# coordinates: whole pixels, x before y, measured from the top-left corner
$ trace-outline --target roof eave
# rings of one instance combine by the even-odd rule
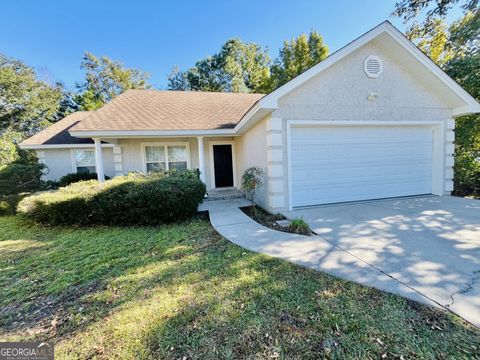
[[[23,144],[19,144],[19,147],[24,150],[38,150],[59,149],[82,148],[92,148],[95,146],[94,143],[86,143],[88,144],[83,143],[81,144],[29,144],[25,145]],[[112,144],[102,144],[101,146],[106,148],[115,146]]]
[[[234,130],[237,134],[241,135],[245,132],[258,121],[262,119],[262,118],[278,108],[278,103],[273,104],[268,102],[263,102],[263,97],[244,115],[235,127]]]
[[[452,116],[456,118],[457,117],[474,114],[479,113],[480,113],[480,105],[477,101],[476,103],[466,105],[466,106],[457,107],[452,109]]]
[[[89,130],[81,131],[69,131],[70,135],[79,138],[93,138],[97,137],[106,138],[120,138],[157,137],[202,136],[236,136],[234,129],[213,129],[211,130],[101,130],[87,131]]]

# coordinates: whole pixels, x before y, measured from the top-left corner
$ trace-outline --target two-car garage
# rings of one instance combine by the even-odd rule
[[[444,153],[440,147],[443,142],[438,138],[442,133],[441,123],[425,123],[415,124],[410,122],[382,123],[346,123],[310,122],[293,122],[288,125],[287,143],[288,147],[288,164],[290,199],[290,208],[343,202],[426,194],[440,193],[441,184],[436,183],[442,176],[439,155]]]

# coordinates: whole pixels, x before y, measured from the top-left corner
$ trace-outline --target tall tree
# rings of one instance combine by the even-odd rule
[[[423,24],[415,23],[407,30],[406,36],[412,41],[439,66],[443,66],[447,62],[454,56],[454,52],[450,45],[450,35],[447,24],[443,20],[435,18],[435,19],[428,20],[428,26],[424,26]]]
[[[454,6],[461,6],[466,11],[470,11],[474,12],[478,10],[479,4],[479,0],[401,0],[395,4],[395,10],[393,14],[400,17],[403,17],[404,21],[407,22],[417,17],[422,11],[427,10],[426,17],[427,25],[430,20],[436,18],[444,18]]]
[[[480,10],[475,13],[467,13],[463,18],[458,21],[453,23],[450,28],[450,47],[456,49],[456,55],[450,61],[445,64],[445,71],[462,86],[466,90],[480,102]],[[456,122],[456,138],[455,143],[456,151],[455,174],[455,190],[458,195],[474,195],[480,198],[480,115],[477,114],[458,118]]]
[[[168,77],[168,89],[173,90],[189,91],[193,89],[191,89],[189,81],[187,77],[187,71],[182,72],[179,68],[175,65]]]
[[[57,119],[56,118],[63,92],[63,87],[59,84],[48,84],[37,79],[34,69],[19,61],[0,54],[0,132],[7,130],[17,131],[26,135],[30,135]]]
[[[244,43],[239,39],[229,39],[221,48],[219,52],[211,56],[196,62],[195,66],[183,72],[179,71],[177,67],[174,68],[168,79],[168,88],[171,90],[183,90],[233,92],[265,92],[268,88],[270,59],[266,50],[259,45],[254,43]]]
[[[312,30],[309,35],[303,34],[289,41],[285,41],[277,59],[271,69],[271,91],[284,84],[308,69],[320,62],[327,57],[329,51],[328,47],[324,44],[322,36],[316,31]]]
[[[17,145],[20,141],[47,126],[58,119],[58,113],[63,95],[63,87],[59,84],[49,84],[38,79],[35,70],[18,60],[0,54],[0,166],[19,160],[20,156]]]
[[[415,41],[420,48],[440,66],[456,81],[474,97],[480,101],[480,10],[475,12],[468,12],[460,19],[454,22],[448,27],[443,20],[437,19],[428,20],[435,26],[428,26],[422,29],[419,27],[407,32],[411,40]],[[471,115],[458,118],[456,122],[456,131],[455,150],[456,154],[455,171],[455,192],[459,195],[473,195],[480,196],[480,115]],[[420,30],[422,36],[418,35]]]
[[[75,100],[79,105],[82,110],[94,110],[100,107],[125,91],[129,89],[147,89],[151,87],[148,81],[149,75],[141,70],[125,68],[121,62],[113,60],[105,56],[98,57],[86,51],[81,64],[81,68],[85,71],[85,82],[77,85],[78,89],[81,92],[76,96]]]

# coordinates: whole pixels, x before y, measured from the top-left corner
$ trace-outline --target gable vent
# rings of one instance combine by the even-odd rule
[[[378,56],[372,55],[370,55],[365,59],[364,64],[364,71],[368,77],[373,78],[377,78],[381,73],[383,69],[383,65],[381,60]]]

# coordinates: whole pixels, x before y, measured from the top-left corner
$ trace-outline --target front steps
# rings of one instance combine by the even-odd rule
[[[227,189],[217,189],[208,191],[206,196],[204,200],[204,202],[209,201],[213,201],[230,200],[235,199],[246,198],[245,197],[244,193],[240,190],[233,188],[229,188]]]

